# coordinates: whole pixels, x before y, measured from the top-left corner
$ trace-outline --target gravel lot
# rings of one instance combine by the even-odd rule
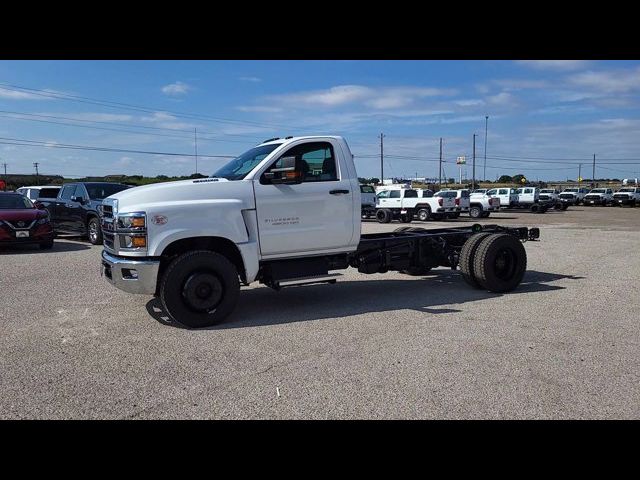
[[[481,222],[541,227],[541,242],[527,243],[528,271],[519,290],[503,296],[470,289],[456,272],[438,268],[430,276],[413,278],[394,273],[364,276],[350,270],[333,285],[307,286],[275,292],[263,286],[244,287],[239,307],[223,326],[193,332],[168,323],[151,297],[128,295],[110,286],[99,275],[100,248],[72,239],[58,240],[50,253],[33,247],[0,251],[0,418],[456,418],[524,419],[539,418],[640,418],[640,301],[638,294],[640,271],[640,209],[609,207],[574,207],[569,210],[538,215],[525,212],[503,212]],[[393,230],[401,224],[382,225],[370,221],[362,226],[364,233]],[[436,228],[441,222],[413,223]]]

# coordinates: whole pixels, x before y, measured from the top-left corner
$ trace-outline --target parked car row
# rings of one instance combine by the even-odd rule
[[[123,184],[106,182],[75,182],[57,186],[46,186],[24,187],[17,189],[15,193],[2,193],[0,197],[0,244],[39,243],[41,248],[52,248],[54,235],[60,233],[78,235],[87,238],[93,245],[101,245],[103,240],[99,210],[103,200],[109,196],[131,187]]]

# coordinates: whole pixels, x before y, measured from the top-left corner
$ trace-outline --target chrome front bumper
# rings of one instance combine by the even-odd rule
[[[160,260],[139,260],[131,258],[119,257],[113,256],[103,250],[102,257],[101,274],[114,286],[128,293],[153,295],[156,291],[156,286],[159,268],[160,264]]]

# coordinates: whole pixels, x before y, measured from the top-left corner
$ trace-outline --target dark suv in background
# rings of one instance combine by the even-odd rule
[[[76,234],[87,237],[92,244],[97,245],[102,244],[102,235],[98,210],[104,198],[131,187],[124,184],[104,182],[76,182],[63,185],[56,199],[40,199],[41,202],[50,213],[54,229],[56,233]]]

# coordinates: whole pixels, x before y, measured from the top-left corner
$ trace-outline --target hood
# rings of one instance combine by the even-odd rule
[[[47,217],[47,213],[45,210],[31,209],[0,209],[0,220],[4,220],[12,222],[21,220],[30,222],[36,219],[43,218]]]
[[[138,210],[144,210],[149,207],[160,206],[170,203],[203,202],[218,200],[241,200],[243,204],[242,209],[255,208],[252,181],[248,180],[229,181],[225,179],[213,178],[198,179],[159,183],[131,188],[117,193],[105,199],[105,204],[113,200],[118,200],[118,211],[122,212]]]

